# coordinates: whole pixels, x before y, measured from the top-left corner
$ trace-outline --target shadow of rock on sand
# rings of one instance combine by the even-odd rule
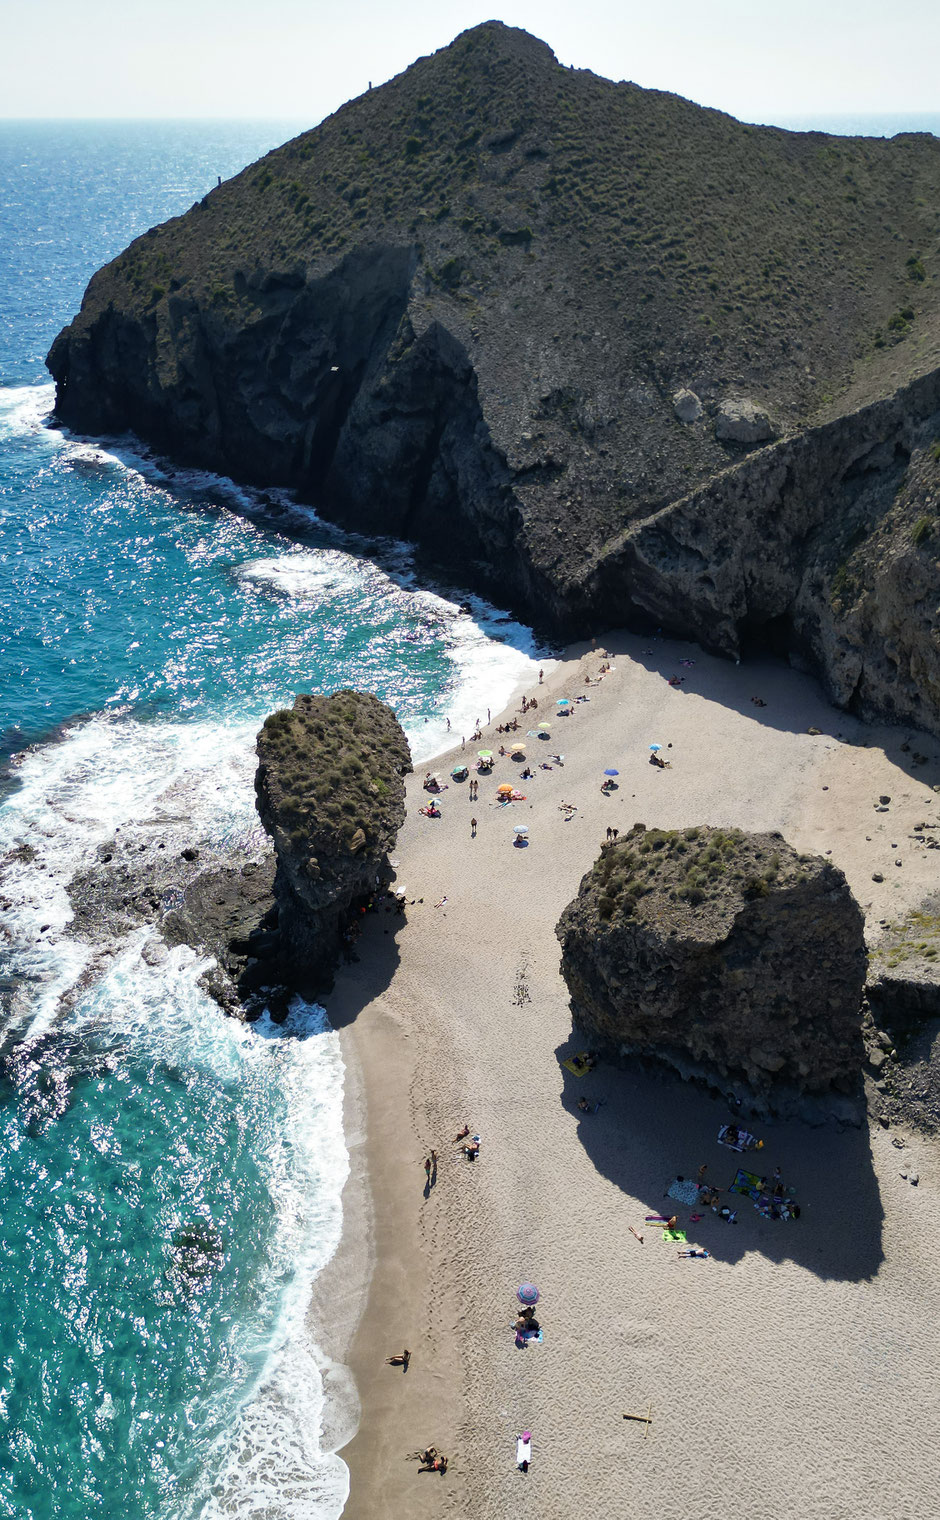
[[[317,998],[326,1005],[331,1026],[338,1031],[353,1023],[361,1010],[387,989],[399,965],[400,955],[396,937],[406,920],[396,912],[386,913],[383,907],[375,914],[367,915],[357,947],[356,959],[337,968],[332,988]]]
[[[908,778],[931,786],[940,782],[940,740],[908,724],[868,723],[831,704],[816,676],[796,671],[782,658],[770,655],[743,659],[740,665],[705,653],[699,646],[674,640],[621,634],[611,636],[607,647],[613,656],[622,655],[648,671],[662,677],[665,690],[677,700],[693,694],[735,712],[761,726],[784,732],[807,732],[810,727],[817,728],[822,737],[883,752]],[[667,685],[673,675],[682,678],[682,685],[673,688]],[[914,755],[920,752],[927,757],[926,763],[914,764]],[[759,706],[751,698],[757,697],[767,705]]]
[[[645,1214],[678,1214],[679,1227],[688,1231],[688,1244],[706,1248],[715,1258],[733,1263],[756,1251],[772,1262],[793,1261],[820,1278],[860,1282],[875,1276],[881,1264],[884,1212],[873,1167],[868,1128],[811,1127],[796,1121],[751,1121],[765,1147],[741,1156],[717,1144],[718,1130],[731,1116],[728,1100],[708,1094],[663,1068],[617,1067],[602,1062],[583,1078],[558,1067],[565,1084],[560,1101],[578,1122],[579,1138],[597,1170],[638,1203],[631,1222],[651,1246],[667,1249],[655,1226],[645,1224]],[[778,1165],[801,1206],[799,1220],[771,1221],[761,1217],[748,1197],[726,1192],[740,1166],[769,1177]],[[738,1208],[738,1223],[730,1226],[711,1211],[686,1207],[663,1196],[677,1176],[695,1180],[701,1163],[707,1163],[706,1179],[721,1190],[720,1202]],[[583,1035],[566,1041],[555,1050],[560,1062],[585,1044]],[[596,1112],[583,1113],[576,1105],[580,1096],[602,1105]],[[750,1127],[746,1112],[733,1117]],[[698,1223],[689,1223],[692,1212],[702,1213]]]

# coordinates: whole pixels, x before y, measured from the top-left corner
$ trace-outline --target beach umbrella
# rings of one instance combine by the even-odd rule
[[[493,759],[493,752],[489,750],[482,750],[477,752],[479,757],[483,759]]]
[[[520,1302],[525,1305],[533,1305],[539,1301],[539,1291],[533,1283],[528,1282],[524,1282],[517,1288],[517,1297]]]
[[[614,768],[609,768],[604,771],[605,776],[614,777],[619,775],[619,771]]]
[[[511,795],[513,788],[511,784],[503,783],[497,789],[499,795]]]
[[[514,826],[514,833],[521,836],[527,835],[529,831],[527,825],[523,824],[518,824]]]
[[[570,699],[567,698],[557,699],[556,705],[561,706],[570,706],[571,704]]]
[[[516,758],[524,758],[526,753],[525,747],[522,745],[515,745],[511,748],[510,753],[511,757]]]
[[[539,737],[538,731],[527,731],[527,737]]]
[[[655,753],[662,749],[662,745],[658,743],[651,743],[648,748]]]

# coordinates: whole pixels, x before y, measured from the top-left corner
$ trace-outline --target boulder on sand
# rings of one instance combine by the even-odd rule
[[[862,914],[841,872],[823,858],[800,856],[779,836],[703,827],[663,832],[637,824],[623,839],[604,849],[556,928],[563,947],[562,964],[576,1024],[593,1040],[620,1051],[650,1054],[683,1071],[742,1081],[764,1095],[784,1086],[803,1092],[851,1091],[865,1061],[861,1030],[861,1006],[866,964]]]

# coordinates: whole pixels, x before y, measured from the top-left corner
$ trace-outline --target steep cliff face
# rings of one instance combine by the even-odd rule
[[[610,622],[646,618],[732,654],[758,634],[822,672],[834,699],[940,729],[937,654],[926,540],[918,540],[924,595],[908,609],[898,599],[904,513],[894,508],[905,464],[940,434],[940,286],[934,271],[940,144],[927,135],[868,141],[750,127],[677,98],[560,67],[545,44],[495,22],[474,29],[210,193],[185,216],[149,232],[91,281],[81,310],[49,352],[60,419],[85,432],[132,430],[169,454],[255,483],[289,485],[324,514],[354,528],[412,538],[435,563],[561,635],[587,634]],[[846,603],[844,561],[881,527],[880,552],[860,559],[865,596]]]
[[[274,886],[278,962],[283,976],[296,983],[327,979],[338,958],[350,907],[360,897],[370,895],[405,815],[403,778],[412,769],[407,741],[391,710],[372,695],[343,690],[331,696],[299,695],[292,708],[270,715],[258,736],[257,805],[263,826],[273,840],[277,863]]]
[[[557,931],[563,947],[562,965],[576,1023],[596,1040],[621,1051],[651,1055],[682,1070],[733,1082],[746,1081],[756,1093],[850,1091],[858,1082],[864,1061],[860,1014],[866,963],[862,915],[840,871],[822,859],[798,856],[780,837],[703,828],[664,832],[636,825],[622,841],[605,849],[560,920]]]
[[[644,612],[659,623],[681,630],[716,653],[737,657],[758,645],[789,656],[792,662],[820,673],[833,702],[864,717],[885,716],[940,732],[940,560],[940,371],[935,371],[882,401],[759,450],[697,492],[624,531],[617,543],[610,543],[570,598],[581,594],[595,616],[615,625]]]

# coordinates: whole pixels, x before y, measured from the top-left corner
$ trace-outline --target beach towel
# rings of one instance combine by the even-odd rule
[[[764,1142],[757,1139],[754,1135],[739,1128],[737,1142],[731,1143],[727,1137],[729,1126],[725,1125],[720,1128],[717,1142],[739,1153],[752,1148],[763,1148]]]
[[[756,1174],[739,1168],[734,1179],[729,1188],[729,1192],[736,1193],[747,1196],[753,1199],[757,1199],[762,1191],[762,1185],[760,1177]]]
[[[532,1440],[530,1435],[528,1440],[524,1440],[522,1436],[517,1437],[516,1454],[516,1464],[520,1467],[531,1462]]]
[[[686,1179],[677,1179],[667,1188],[667,1195],[679,1202],[688,1206],[696,1204],[699,1199],[699,1188],[696,1182]]]
[[[664,1229],[662,1233],[662,1240],[669,1242],[687,1242],[687,1234],[684,1230],[678,1229]]]
[[[588,1053],[584,1052],[575,1055],[564,1060],[561,1064],[575,1075],[582,1076],[591,1069],[587,1061]]]

